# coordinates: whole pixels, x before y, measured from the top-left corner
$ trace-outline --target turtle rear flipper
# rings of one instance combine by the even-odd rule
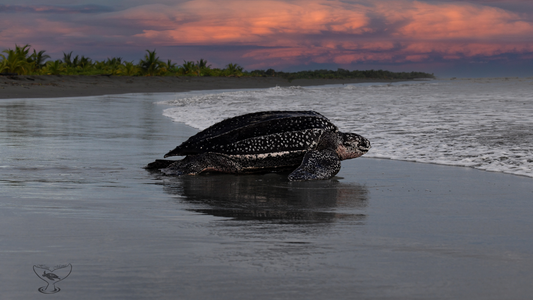
[[[168,160],[156,159],[154,162],[150,163],[144,167],[145,169],[150,170],[159,170],[167,167],[176,162],[176,160]]]
[[[307,152],[302,161],[301,165],[291,173],[287,178],[291,181],[320,180],[332,178],[334,176],[341,170],[341,163],[339,158],[335,151],[331,150],[324,150],[320,151],[316,150],[312,150]]]
[[[210,172],[210,171],[226,173],[237,173],[242,168],[239,164],[225,155],[214,153],[203,153],[196,155],[190,155],[181,160],[175,162],[169,165],[168,167],[161,169],[161,172],[167,175],[197,175],[204,172]]]

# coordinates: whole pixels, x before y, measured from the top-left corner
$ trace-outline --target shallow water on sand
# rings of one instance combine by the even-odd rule
[[[533,222],[530,217],[533,211],[531,178],[479,171],[475,169],[364,158],[343,162],[343,168],[336,178],[327,181],[289,183],[284,175],[274,174],[246,176],[220,175],[176,178],[160,176],[141,169],[147,163],[159,157],[197,131],[162,116],[163,106],[154,104],[154,100],[175,99],[173,94],[151,94],[56,99],[10,100],[0,101],[0,225],[1,299],[35,299],[41,295],[37,288],[45,286],[41,270],[34,274],[33,266],[72,264],[72,273],[55,285],[61,289],[54,297],[60,299],[339,299],[353,298],[426,299],[527,299],[533,291]]]

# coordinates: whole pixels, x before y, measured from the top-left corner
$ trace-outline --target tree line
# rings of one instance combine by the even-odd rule
[[[15,45],[15,49],[5,49],[0,56],[0,74],[35,75],[111,75],[134,76],[185,76],[250,77],[279,77],[291,80],[304,78],[309,79],[347,79],[352,78],[395,79],[434,78],[434,75],[422,72],[393,72],[380,70],[352,71],[342,69],[334,70],[322,70],[291,72],[274,71],[275,69],[246,71],[238,64],[230,63],[224,68],[212,68],[205,59],[197,61],[185,61],[180,65],[169,60],[164,61],[160,59],[155,50],[147,50],[143,58],[137,63],[126,61],[119,57],[109,58],[101,61],[93,60],[88,57],[77,55],[73,57],[73,52],[63,53],[63,59],[51,60],[44,50],[38,52],[34,49],[30,52],[30,45],[21,46]]]

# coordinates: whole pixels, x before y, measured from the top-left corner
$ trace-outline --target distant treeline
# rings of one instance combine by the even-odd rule
[[[337,71],[329,70],[299,71],[300,72],[278,72],[272,69],[269,69],[265,71],[261,70],[255,70],[250,72],[251,76],[274,76],[286,78],[290,80],[295,79],[349,79],[354,78],[363,79],[367,78],[372,79],[403,79],[426,78],[435,78],[434,75],[422,72],[394,72],[383,70],[372,70],[358,71],[360,70],[351,71],[340,68]]]
[[[119,57],[98,61],[79,55],[73,56],[73,52],[63,53],[63,60],[50,60],[50,56],[45,54],[44,50],[38,52],[34,49],[30,53],[30,45],[21,46],[15,45],[15,49],[5,49],[0,56],[0,73],[5,74],[32,75],[112,75],[135,76],[191,76],[246,77],[280,77],[288,80],[301,79],[347,79],[351,78],[388,79],[434,78],[433,74],[418,72],[393,72],[380,70],[352,71],[341,69],[336,71],[328,70],[323,70],[292,72],[275,71],[274,69],[246,71],[236,63],[230,63],[224,68],[213,68],[203,59],[196,61],[184,61],[182,65],[175,64],[171,60],[163,61],[157,56],[156,51],[147,50],[145,56],[137,63],[126,61]]]

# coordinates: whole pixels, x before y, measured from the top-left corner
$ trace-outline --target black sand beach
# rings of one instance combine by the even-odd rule
[[[152,77],[140,76],[133,77],[127,76],[64,76],[60,75],[36,76],[19,75],[21,76],[0,76],[0,99],[21,98],[43,98],[72,97],[134,93],[180,92],[199,90],[235,89],[254,88],[266,88],[278,86],[284,87],[291,86],[311,86],[329,84],[341,84],[371,82],[396,82],[401,80],[355,79],[298,79],[291,82],[282,78],[270,77],[168,77],[156,76]]]
[[[52,297],[59,299],[439,299],[528,299],[533,292],[533,222],[530,217],[533,210],[531,178],[481,171],[468,168],[364,158],[343,162],[341,171],[333,180],[289,183],[283,174],[252,175],[248,176],[220,175],[174,178],[148,172],[141,168],[195,133],[195,129],[161,116],[164,106],[155,104],[150,94],[72,98],[0,100],[0,189],[1,299],[35,299],[43,297],[38,289],[47,285],[43,275],[59,266],[72,265],[72,273],[55,285],[61,290]],[[36,268],[46,264],[50,271]]]

